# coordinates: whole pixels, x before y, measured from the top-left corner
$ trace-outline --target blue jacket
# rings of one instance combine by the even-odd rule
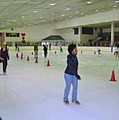
[[[67,66],[65,70],[65,73],[72,75],[75,75],[78,79],[78,75],[79,76],[77,72],[78,70],[78,60],[76,56],[77,55],[68,54],[67,57]]]

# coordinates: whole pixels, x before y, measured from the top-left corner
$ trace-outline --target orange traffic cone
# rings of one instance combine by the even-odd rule
[[[19,58],[18,53],[16,53],[16,57]]]
[[[116,81],[115,76],[114,70],[113,69],[110,81]]]
[[[35,63],[38,63],[38,57],[36,57],[36,59]]]
[[[27,56],[27,61],[29,61],[29,56]]]
[[[23,59],[23,54],[21,54],[21,59]]]
[[[50,66],[50,61],[48,60],[47,62],[47,66]]]

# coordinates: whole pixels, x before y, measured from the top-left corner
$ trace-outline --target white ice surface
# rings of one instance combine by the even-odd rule
[[[3,75],[2,70],[2,64],[0,64],[0,115],[3,120],[119,120],[119,60],[115,60],[114,56],[108,52],[103,53],[104,55],[99,57],[91,52],[83,52],[83,54],[78,54],[77,56],[79,60],[79,73],[83,79],[77,84],[79,85],[78,90],[78,99],[81,103],[80,105],[76,105],[71,102],[71,90],[69,97],[70,104],[66,106],[63,102],[63,95],[65,84],[63,74],[64,76],[64,70],[66,66],[66,60],[67,52],[65,51],[62,53],[51,51],[47,59],[44,58],[40,50],[39,55],[38,63],[35,63],[35,60],[31,54],[32,51],[28,51],[24,50],[26,51],[22,51],[24,55],[23,54],[23,59],[20,59],[20,52],[19,54],[19,58],[16,58],[16,54],[15,51],[10,51],[10,59],[9,64],[7,70],[7,75]],[[116,82],[109,81],[113,69],[115,73]],[[50,60],[51,66],[46,66],[48,58]],[[30,57],[30,61],[26,61],[28,55]]]

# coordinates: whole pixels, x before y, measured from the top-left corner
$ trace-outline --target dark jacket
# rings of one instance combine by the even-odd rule
[[[43,50],[47,52],[47,48],[46,45],[43,45]]]
[[[72,75],[74,75],[78,78],[76,79],[80,79],[77,77],[80,77],[77,72],[78,70],[78,61],[76,56],[71,54],[70,53],[67,57],[67,66],[65,70],[65,73]]]
[[[1,48],[1,57],[5,60],[9,59],[8,49],[6,48]]]

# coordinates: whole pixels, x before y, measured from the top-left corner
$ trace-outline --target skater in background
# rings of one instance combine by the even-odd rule
[[[45,45],[43,45],[44,56],[46,59],[47,55],[47,46]]]
[[[51,43],[49,43],[49,50],[51,50]]]
[[[64,97],[63,99],[65,104],[69,104],[68,95],[69,97],[70,88],[72,84],[73,89],[72,90],[72,102],[76,104],[80,104],[80,103],[77,99],[77,95],[78,83],[78,79],[81,80],[81,78],[78,74],[77,71],[78,73],[78,60],[76,56],[78,51],[77,50],[76,44],[71,44],[68,46],[68,50],[69,54],[67,56],[67,66],[64,73],[64,77],[66,85],[65,88],[64,93]]]
[[[18,44],[17,49],[17,51],[20,52],[20,48]]]
[[[19,50],[18,49],[18,45],[19,44],[15,43],[15,51]]]
[[[98,56],[102,55],[101,50],[100,48],[97,48]]]
[[[34,48],[34,58],[38,58],[38,43],[35,43]]]
[[[3,65],[3,74],[6,74],[7,64],[8,66],[9,55],[7,45],[4,41],[1,48],[1,53],[0,53],[2,58],[5,59],[2,61]]]
[[[18,44],[16,42],[15,47],[15,51],[21,52],[20,51],[20,49]]]
[[[119,59],[119,48],[117,47],[114,52],[114,57],[115,55],[116,60]]]
[[[60,52],[63,52],[62,46],[60,44]]]

